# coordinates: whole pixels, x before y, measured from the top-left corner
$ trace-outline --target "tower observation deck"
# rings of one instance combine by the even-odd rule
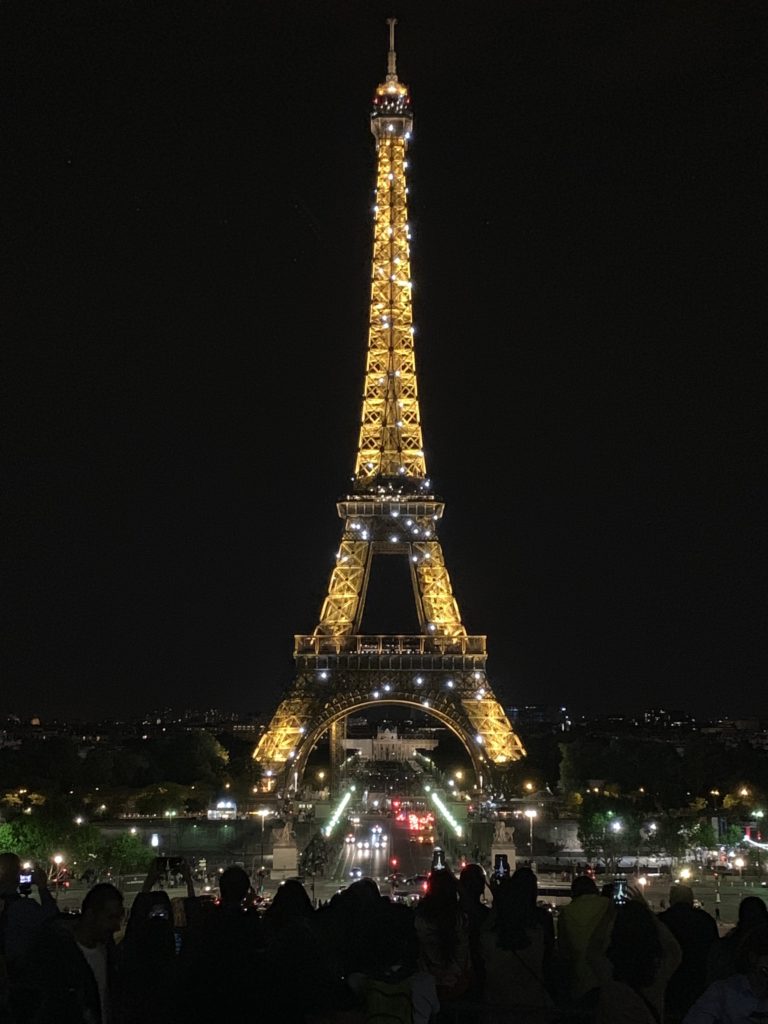
[[[486,637],[466,633],[437,534],[445,503],[434,494],[427,472],[419,405],[415,356],[408,214],[407,155],[414,124],[409,89],[398,79],[394,41],[395,19],[389,19],[389,49],[386,79],[375,89],[370,126],[376,141],[377,161],[367,354],[358,445],[351,491],[337,502],[337,512],[345,524],[318,622],[312,633],[295,636],[296,677],[254,753],[269,780],[298,787],[309,752],[323,734],[330,731],[332,755],[343,746],[340,725],[349,714],[380,702],[420,708],[441,721],[463,741],[479,778],[520,758],[525,752],[486,679]],[[377,556],[398,556],[408,560],[419,626],[417,635],[367,635],[360,632],[368,584]]]

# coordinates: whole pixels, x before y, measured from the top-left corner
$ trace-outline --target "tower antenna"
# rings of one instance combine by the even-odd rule
[[[389,41],[388,64],[386,79],[387,82],[397,82],[396,58],[395,45],[395,26],[397,23],[397,18],[388,18],[387,23],[389,26]]]

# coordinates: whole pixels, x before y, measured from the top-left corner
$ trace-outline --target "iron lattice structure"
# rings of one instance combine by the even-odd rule
[[[376,89],[370,124],[377,145],[377,177],[367,358],[359,439],[352,491],[336,505],[345,526],[318,623],[312,634],[295,637],[296,678],[253,754],[273,783],[299,784],[310,751],[324,732],[331,731],[332,760],[335,730],[349,714],[379,702],[425,709],[462,739],[479,778],[522,757],[526,754],[486,678],[486,637],[466,634],[436,531],[445,506],[431,491],[423,447],[415,359],[407,195],[407,150],[413,122],[408,88],[397,79],[393,22],[390,18],[390,44],[387,79]],[[418,635],[374,636],[360,633],[369,577],[377,554],[408,558],[420,630]]]

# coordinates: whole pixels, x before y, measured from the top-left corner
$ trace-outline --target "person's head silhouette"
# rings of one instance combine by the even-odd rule
[[[250,878],[244,869],[238,866],[229,866],[222,874],[219,881],[219,886],[222,905],[233,906],[240,906],[248,893],[250,886]]]

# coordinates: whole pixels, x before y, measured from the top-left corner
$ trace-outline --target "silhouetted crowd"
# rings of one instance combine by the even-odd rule
[[[35,875],[39,901],[19,893],[19,859],[11,854],[0,854],[0,1021],[4,1024],[231,1024],[262,1021],[289,1024],[541,1024],[560,1021],[606,1024],[739,1024],[768,1020],[768,908],[758,896],[741,900],[738,924],[720,939],[714,918],[696,906],[689,886],[672,886],[668,910],[656,915],[633,887],[623,903],[599,891],[592,877],[578,876],[571,885],[571,901],[556,918],[539,902],[536,875],[527,866],[489,884],[480,865],[466,865],[458,879],[449,869],[432,872],[425,895],[414,908],[390,901],[370,878],[356,881],[316,910],[298,880],[283,882],[263,914],[255,906],[249,877],[241,867],[228,867],[220,877],[220,898],[216,903],[193,896],[171,900],[150,874],[125,923],[122,894],[110,883],[97,884],[85,895],[79,915],[60,914],[40,872]]]

